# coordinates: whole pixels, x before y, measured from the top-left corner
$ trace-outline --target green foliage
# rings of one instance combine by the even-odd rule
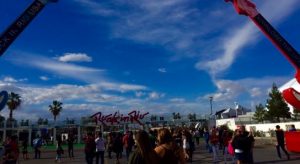
[[[298,119],[299,121],[300,115],[300,109],[293,108],[293,119],[297,121]]]
[[[256,110],[254,116],[254,118],[253,119],[259,122],[263,122],[265,118],[267,111],[263,108],[266,108],[261,104],[260,104],[256,106]]]
[[[176,112],[172,113],[173,114],[173,118],[174,120],[181,119],[180,113],[174,113]]]
[[[62,109],[62,105],[63,103],[56,100],[55,99],[52,103],[52,105],[49,105],[49,110],[52,114],[54,118],[54,121],[56,121],[56,117],[59,115],[63,108]]]
[[[189,113],[188,115],[188,119],[191,121],[195,121],[196,119],[196,114],[194,113],[195,114]]]
[[[267,103],[266,106],[268,110],[266,117],[267,119],[273,122],[276,121],[276,122],[280,122],[280,118],[291,118],[291,113],[288,111],[290,110],[287,104],[284,100],[276,85],[277,84],[273,84],[271,92],[269,94],[269,99],[267,99]]]
[[[254,134],[255,137],[266,137],[266,134],[262,131],[255,131]]]
[[[20,95],[17,94],[13,92],[12,91],[9,95],[8,100],[6,104],[8,108],[10,111],[9,116],[9,120],[13,120],[13,111],[17,109],[21,104],[21,99]]]

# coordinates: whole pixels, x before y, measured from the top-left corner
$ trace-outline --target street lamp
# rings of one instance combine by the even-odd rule
[[[210,103],[210,107],[211,111],[210,115],[212,115],[212,106],[213,96],[211,96],[209,97]]]

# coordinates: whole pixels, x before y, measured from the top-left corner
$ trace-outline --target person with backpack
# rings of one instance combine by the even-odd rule
[[[35,154],[35,159],[40,159],[41,155],[41,149],[40,151],[42,144],[42,140],[39,136],[38,134],[35,139],[33,141],[33,146]]]

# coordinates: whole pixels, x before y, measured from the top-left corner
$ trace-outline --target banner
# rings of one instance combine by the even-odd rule
[[[91,116],[95,121],[96,124],[101,123],[104,125],[110,124],[111,125],[123,123],[137,123],[141,125],[143,125],[143,123],[141,121],[145,116],[149,114],[149,112],[143,113],[143,114],[139,111],[135,111],[135,110],[131,112],[130,112],[126,115],[121,114],[118,112],[113,113],[115,114],[111,114],[105,115],[100,112],[98,112]]]

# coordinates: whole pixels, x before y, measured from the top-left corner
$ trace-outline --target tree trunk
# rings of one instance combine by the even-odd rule
[[[13,116],[13,110],[10,110],[9,115],[9,119],[12,120]]]

